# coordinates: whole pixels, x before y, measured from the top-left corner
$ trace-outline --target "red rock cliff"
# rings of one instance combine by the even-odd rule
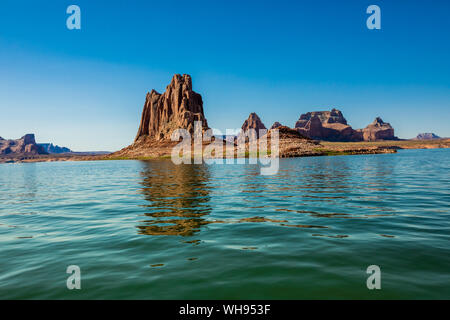
[[[295,123],[295,128],[302,134],[313,139],[333,141],[358,141],[362,140],[362,133],[355,130],[350,126],[348,124],[341,111],[333,109],[330,111],[323,111],[309,112],[300,116],[299,120]]]
[[[172,79],[171,83],[166,87],[166,91],[162,94],[154,90],[147,94],[142,114],[140,125],[135,140],[136,143],[140,138],[146,136],[158,140],[170,140],[173,131],[180,128],[187,129],[192,135],[194,128],[194,121],[201,121],[204,130],[208,128],[207,121],[204,115],[203,108],[203,103],[201,95],[192,90],[192,81],[190,76],[186,74],[183,75],[175,74]]]
[[[362,129],[363,137],[365,141],[388,140],[395,140],[398,138],[394,136],[394,130],[392,126],[388,123],[383,122],[383,120],[378,116],[373,122],[366,127],[367,128]]]

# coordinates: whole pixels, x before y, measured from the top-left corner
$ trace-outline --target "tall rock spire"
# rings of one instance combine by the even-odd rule
[[[166,87],[166,91],[162,94],[154,90],[147,94],[142,114],[140,125],[135,140],[136,143],[141,137],[147,136],[159,141],[164,140],[170,140],[173,131],[181,128],[186,129],[192,134],[194,130],[194,121],[201,121],[204,130],[208,129],[208,125],[203,110],[203,103],[201,95],[192,90],[192,80],[190,76],[186,74],[183,75],[175,74],[172,79],[171,83]]]

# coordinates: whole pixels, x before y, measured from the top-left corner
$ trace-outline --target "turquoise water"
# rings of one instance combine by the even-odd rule
[[[174,165],[169,161],[118,161],[0,164],[0,298],[5,299],[92,299],[199,299],[249,299],[356,298],[360,299],[397,298],[450,298],[450,149],[400,151],[396,154],[281,159],[279,174],[272,176],[260,176],[258,165]],[[366,269],[370,264],[381,267],[381,290],[368,290]],[[66,267],[77,264],[81,269],[81,290],[68,290]]]

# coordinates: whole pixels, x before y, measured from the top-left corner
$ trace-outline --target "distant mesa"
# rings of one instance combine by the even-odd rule
[[[22,138],[14,140],[15,139],[5,139],[0,136],[0,155],[14,157],[20,157],[24,156],[27,157],[41,155],[53,154],[74,153],[69,148],[63,147],[58,146],[51,143],[36,143],[34,134],[25,134]]]
[[[301,115],[295,125],[295,129],[305,136],[318,140],[350,142],[351,141],[365,141],[388,140],[393,140],[397,139],[394,135],[394,130],[389,123],[384,123],[381,118],[377,117],[374,122],[363,129],[354,129],[348,124],[341,111],[333,108],[331,111],[321,111],[309,112]]]
[[[151,140],[162,141],[170,141],[172,132],[177,129],[182,128],[186,129],[192,134],[194,130],[194,121],[202,121],[202,130],[207,130],[208,126],[203,109],[203,103],[201,95],[192,90],[192,81],[190,76],[186,74],[183,75],[175,74],[172,79],[171,83],[167,86],[165,92],[161,94],[154,90],[147,94],[141,118],[139,129],[135,139],[135,143],[142,139],[150,138]]]
[[[22,138],[14,140],[12,139],[8,139],[0,138],[0,155],[30,155],[47,154],[44,148],[36,144],[35,138],[35,134],[25,134]]]
[[[53,145],[53,143],[38,143],[38,145],[42,147],[47,153],[52,154],[70,153],[73,151],[70,149],[65,147],[61,147],[57,145]]]
[[[416,140],[428,140],[441,139],[441,137],[433,133],[419,133],[416,138],[413,139]]]

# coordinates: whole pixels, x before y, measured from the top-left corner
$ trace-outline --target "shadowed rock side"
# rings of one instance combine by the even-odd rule
[[[35,138],[34,134],[26,134],[21,138],[16,140],[8,139],[10,140],[0,138],[0,155],[8,155],[10,156],[15,155],[19,156],[20,155],[32,155],[47,154],[47,152],[40,146],[36,144]]]

